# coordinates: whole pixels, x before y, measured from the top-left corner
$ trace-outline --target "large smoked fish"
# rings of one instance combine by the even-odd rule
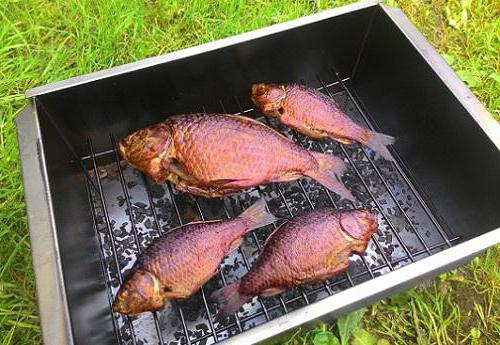
[[[346,167],[342,160],[331,155],[307,151],[274,130],[255,120],[246,117],[223,114],[192,114],[168,117],[165,121],[147,128],[136,131],[122,140],[119,149],[121,156],[133,166],[149,175],[158,183],[170,180],[179,190],[205,197],[217,197],[262,184],[291,181],[306,176],[310,177],[342,196],[352,200],[354,198],[339,179]]]

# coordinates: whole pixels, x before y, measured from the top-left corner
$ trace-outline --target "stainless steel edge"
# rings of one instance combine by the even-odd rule
[[[25,91],[26,98],[38,95],[44,94],[101,79],[126,73],[191,56],[259,38],[276,33],[316,22],[350,12],[377,5],[380,0],[363,0],[355,3],[325,11],[319,13],[278,24],[211,42],[187,48],[167,54],[149,58],[135,62],[96,72],[64,80],[33,88]]]
[[[487,233],[432,255],[412,264],[372,279],[315,303],[309,305],[232,337],[221,344],[228,345],[254,344],[263,342],[274,336],[326,315],[333,317],[349,312],[400,291],[415,285],[425,279],[454,268],[465,263],[485,250],[500,241],[500,227]]]
[[[36,286],[37,299],[43,339],[45,344],[64,345],[73,344],[73,340],[60,258],[57,238],[55,231],[53,213],[51,207],[50,192],[45,165],[43,148],[34,99],[29,99],[27,105],[16,118],[19,151],[25,192],[25,201],[29,227],[32,257]]]
[[[400,9],[391,7],[381,3],[379,5],[387,15],[412,44],[429,65],[472,116],[500,151],[500,125],[491,115],[488,111],[474,95],[460,78],[426,39],[423,35]]]

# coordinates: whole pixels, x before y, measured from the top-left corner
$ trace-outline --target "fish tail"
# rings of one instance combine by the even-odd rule
[[[370,131],[369,134],[368,139],[361,142],[379,154],[387,160],[394,161],[394,159],[391,155],[387,148],[387,145],[392,145],[396,139],[394,137],[381,133]]]
[[[213,292],[209,299],[218,304],[220,309],[217,315],[218,319],[223,319],[235,312],[243,305],[253,298],[250,296],[242,295],[239,290],[241,282],[241,280],[238,280],[233,283],[227,286]]]
[[[315,170],[306,172],[305,174],[317,181],[332,191],[347,199],[354,201],[355,199],[349,190],[348,190],[340,179],[340,176],[344,173],[347,168],[346,164],[339,158],[328,154],[324,154],[315,152],[311,152],[318,163],[318,168]]]
[[[250,224],[246,231],[250,231],[267,225],[277,221],[278,219],[272,214],[267,211],[266,207],[266,203],[264,199],[265,198],[261,198],[243,212],[239,217],[245,220],[250,223]]]

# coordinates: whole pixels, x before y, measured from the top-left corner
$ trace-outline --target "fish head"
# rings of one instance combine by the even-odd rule
[[[284,85],[274,84],[259,83],[257,84],[253,84],[251,90],[251,98],[254,104],[265,114],[272,117],[279,117],[283,113],[283,109],[282,105],[286,97],[286,89]]]
[[[340,213],[340,224],[343,230],[349,234],[352,237],[359,240],[368,241],[372,234],[377,230],[378,226],[378,222],[376,212],[364,209],[359,210],[352,210]]]
[[[119,152],[122,158],[126,160],[129,164],[138,169],[149,174],[158,182],[162,181],[164,172],[163,161],[174,156],[174,152],[172,136],[167,125],[161,123],[157,125],[135,131],[120,141]]]
[[[112,306],[114,311],[127,315],[134,315],[142,312],[158,310],[162,309],[166,301],[166,297],[161,284],[157,277],[153,273],[142,271],[135,271],[125,282],[120,288]]]

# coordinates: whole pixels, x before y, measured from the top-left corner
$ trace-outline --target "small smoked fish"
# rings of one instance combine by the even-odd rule
[[[340,211],[329,208],[324,208],[304,213],[283,224],[270,235],[266,242],[262,252],[248,273],[239,280],[213,293],[211,299],[221,306],[219,315],[227,316],[236,311],[245,303],[249,302],[254,296],[272,296],[280,293],[289,288],[305,284],[321,282],[333,277],[347,269],[349,265],[349,257],[353,252],[361,254],[365,251],[370,237],[378,227],[376,214],[368,210],[356,210]]]
[[[331,98],[313,88],[296,84],[265,84],[261,83],[252,85],[251,98],[254,103],[265,115],[276,118],[282,123],[311,138],[320,139],[328,137],[345,144],[349,144],[354,140],[369,147],[386,159],[393,160],[386,146],[391,144],[395,141],[393,137],[364,128],[352,121]]]
[[[274,130],[255,120],[246,117],[223,114],[192,114],[173,116],[158,124],[134,132],[121,141],[119,150],[122,157],[133,166],[149,175],[158,183],[170,180],[179,190],[206,197],[217,197],[261,184],[291,181],[305,176],[309,176],[333,191],[352,200],[352,195],[337,177],[347,168],[342,160],[333,156],[305,150]]]
[[[197,291],[214,275],[222,260],[232,251],[238,248],[244,235],[251,230],[264,226],[276,221],[275,217],[266,211],[264,199],[260,199],[234,220],[191,223],[174,229],[153,241],[136,262],[130,274],[120,288],[113,304],[113,310],[128,315],[132,315],[147,311],[161,310],[169,299],[182,300],[188,298]]]

